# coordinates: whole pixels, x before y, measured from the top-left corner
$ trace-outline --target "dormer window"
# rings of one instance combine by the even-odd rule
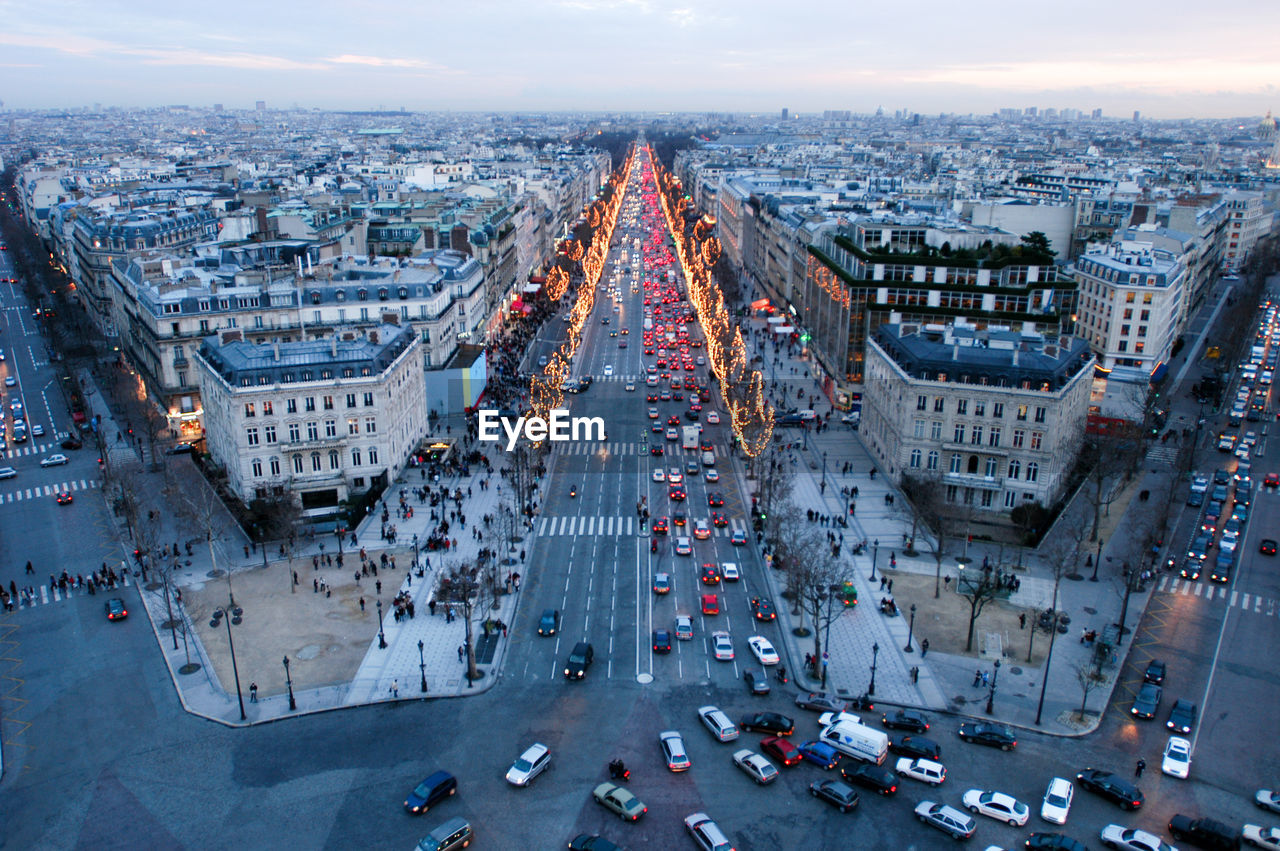
[[[408,297],[408,288],[404,286],[400,286],[398,290],[398,296],[400,300],[406,300]]]
[[[389,292],[388,288],[384,287],[380,287],[378,290],[378,297],[380,301],[384,301],[388,300],[389,296]]]
[[[321,304],[321,293],[318,291],[314,291],[310,293],[311,304]]]
[[[357,296],[358,300],[362,301],[366,301],[368,297],[368,290],[363,288],[357,290]]]
[[[339,302],[345,301],[346,293],[342,290],[338,290],[335,294],[335,299]]]

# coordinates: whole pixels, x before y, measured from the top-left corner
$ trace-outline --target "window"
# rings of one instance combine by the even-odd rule
[[[263,401],[262,406],[263,416],[274,416],[273,401]]]
[[[1001,428],[992,426],[990,430],[988,438],[988,447],[998,447],[1000,444]]]
[[[925,427],[925,420],[916,419],[913,424],[913,436],[917,439],[923,439]]]
[[[1043,433],[1034,431],[1031,433],[1030,444],[1030,449],[1038,451],[1042,448]]]
[[[992,479],[998,475],[998,460],[994,458],[987,458],[985,464],[985,476]]]
[[[315,441],[319,439],[318,428],[318,423],[314,421],[306,423],[307,437],[308,441]]]
[[[316,409],[315,401],[314,397],[304,397],[304,410],[307,412],[314,412]]]
[[[263,469],[261,459],[254,459],[251,464],[251,474],[255,477],[261,477],[263,474]]]
[[[327,438],[337,438],[337,421],[330,419],[325,421],[325,434]]]
[[[1021,462],[1016,459],[1010,459],[1008,466],[1008,478],[1015,479],[1019,477],[1021,470]]]
[[[927,469],[933,471],[938,470],[939,454],[937,450],[932,450],[928,453],[927,460]]]
[[[979,400],[975,400],[974,405],[974,416],[980,417],[985,416],[985,409],[986,405],[985,401]]]
[[[1035,410],[1034,419],[1035,423],[1042,423],[1046,422],[1047,410],[1046,408],[1037,406]]]
[[[255,403],[249,402],[251,403],[245,403],[244,410],[244,416],[247,418],[251,418],[256,416],[256,410]]]
[[[957,486],[953,485],[948,485],[945,492],[946,496],[946,501],[949,503],[955,503],[957,498],[958,490]]]
[[[962,468],[962,459],[960,454],[952,454],[950,460],[950,473],[960,473]]]
[[[930,439],[934,441],[941,441],[941,436],[943,423],[940,421],[933,421],[931,424],[930,435]]]
[[[363,394],[363,405],[366,407],[372,407],[374,404],[374,394],[371,392],[367,392]]]
[[[371,446],[368,451],[368,463],[371,465],[376,465],[378,462],[378,456],[377,449]]]
[[[1012,491],[1007,491],[1004,496],[1004,508],[1013,508],[1016,504],[1016,494]]]
[[[914,468],[918,468],[921,466],[922,458],[922,452],[918,449],[914,449],[910,455],[910,467]]]
[[[314,451],[311,455],[311,467],[313,472],[320,472],[322,468],[321,457],[320,453]]]
[[[340,468],[340,456],[338,450],[331,450],[329,453],[329,466],[331,470],[336,470]]]
[[[323,396],[323,406],[324,410],[334,410],[334,401],[333,396],[329,395]]]
[[[1025,436],[1025,431],[1020,429],[1015,429],[1013,432],[1013,440],[1012,444],[1014,448],[1023,448]]]
[[[209,321],[201,319],[199,323],[201,333],[206,335],[210,332]]]
[[[373,417],[365,417],[365,434],[372,434],[376,433],[376,419]]]
[[[963,443],[965,438],[965,424],[956,423],[954,427],[954,434],[953,441],[956,443]]]
[[[963,416],[967,415],[968,403],[968,399],[956,399],[956,411],[957,415]]]
[[[1027,405],[1019,405],[1016,410],[1016,420],[1020,421],[1024,421],[1027,419],[1028,407]]]
[[[300,441],[300,427],[298,423],[290,423],[288,426],[288,437],[289,441],[295,443]]]
[[[356,408],[356,396],[353,392],[346,395],[346,408]]]
[[[297,401],[295,398],[286,399],[286,412],[289,414],[296,414],[298,411]]]
[[[994,495],[992,491],[984,490],[981,495],[981,506],[984,508],[990,508],[992,505]]]
[[[277,443],[277,431],[275,425],[266,425],[264,428],[264,433],[265,443],[269,445]]]
[[[970,442],[974,445],[981,445],[983,438],[983,426],[979,425],[974,425],[971,430],[971,435]]]
[[[940,396],[934,398],[934,411],[940,413],[944,412],[944,398]]]
[[[927,396],[923,395],[919,395],[917,398],[917,405],[916,410],[923,411],[927,409]]]
[[[1123,324],[1121,327],[1120,332],[1122,336],[1126,336],[1130,335],[1131,331],[1131,326],[1128,324]]]
[[[1122,318],[1125,320],[1130,320],[1133,316],[1133,308],[1126,308],[1123,312]]]
[[[354,448],[351,453],[353,466],[357,467],[362,465],[362,454],[360,448]]]
[[[350,418],[348,421],[348,435],[355,435],[359,434],[359,421],[355,418]]]
[[[293,466],[295,474],[302,474],[304,470],[303,467],[303,460],[301,455],[293,455]]]
[[[279,476],[281,471],[280,461],[278,457],[272,457],[269,462],[269,468],[272,476]]]
[[[1030,462],[1027,464],[1026,475],[1026,481],[1038,481],[1038,462]]]
[[[992,408],[992,417],[998,419],[1003,418],[1003,414],[1004,406],[1002,402],[994,402]]]
[[[251,427],[246,429],[246,435],[248,446],[256,446],[259,442],[259,433],[257,427]]]

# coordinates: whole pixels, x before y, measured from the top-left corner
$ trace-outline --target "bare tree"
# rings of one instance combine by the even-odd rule
[[[277,493],[251,501],[247,507],[250,532],[261,547],[264,568],[268,567],[268,544],[279,540],[282,555],[290,558],[298,526],[302,519],[302,510],[297,495],[282,487]],[[290,571],[289,581],[291,592],[297,591]]]
[[[799,581],[801,574],[799,570],[792,570],[793,566],[797,566],[804,555],[809,537],[817,534],[805,519],[799,508],[788,499],[770,514],[770,538],[774,568],[782,570],[787,581],[786,595],[793,603],[792,613],[799,615],[801,610]]]
[[[967,636],[966,652],[972,652],[973,646],[975,624],[987,604],[998,597],[1002,590],[995,571],[990,565],[972,570],[962,570],[956,582],[957,593],[969,602],[970,608]]]
[[[481,602],[484,584],[480,577],[480,570],[476,566],[465,562],[461,562],[443,571],[439,579],[436,598],[462,608],[465,630],[465,648],[468,680],[474,681],[480,677],[476,664],[474,635],[472,621],[473,612],[478,608],[483,609]]]
[[[833,555],[826,542],[816,531],[811,531],[807,536],[793,544],[793,554],[788,571],[794,578],[793,582],[799,604],[814,626],[813,645],[815,659],[821,659],[824,648],[822,642],[830,625],[843,609],[843,603],[838,600],[839,590],[848,573],[841,561]]]
[[[949,504],[946,499],[946,489],[939,474],[935,472],[927,475],[904,473],[899,485],[912,508],[912,529],[906,552],[913,552],[921,525],[933,536],[932,553],[935,559],[935,598],[940,597],[941,583],[941,568],[947,538],[956,533],[958,520],[967,521],[972,512]]]
[[[1103,515],[1109,516],[1110,506],[1121,494],[1125,485],[1136,472],[1137,464],[1141,460],[1143,444],[1134,428],[1122,428],[1115,432],[1107,434],[1088,434],[1082,444],[1079,463],[1085,468],[1084,494],[1093,513],[1089,541],[1097,541]]]
[[[1074,670],[1078,684],[1082,692],[1082,702],[1077,714],[1082,722],[1087,716],[1087,701],[1090,694],[1104,684],[1106,679],[1092,660],[1085,660],[1075,664]]]
[[[208,547],[212,572],[217,572],[217,552],[214,544],[223,533],[222,514],[225,509],[211,485],[201,480],[193,486],[180,486],[175,483],[166,494],[179,517],[188,523]],[[235,604],[231,583],[231,571],[228,563],[226,573],[230,606],[234,608]]]

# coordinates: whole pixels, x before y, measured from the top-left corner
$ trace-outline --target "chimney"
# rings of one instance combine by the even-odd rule
[[[337,358],[337,334],[335,333],[331,335],[331,353],[332,357]]]
[[[278,341],[273,344],[273,358],[277,363],[280,359],[280,345]]]

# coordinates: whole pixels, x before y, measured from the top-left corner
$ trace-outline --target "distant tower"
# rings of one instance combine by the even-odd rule
[[[1280,134],[1276,134],[1274,143],[1266,162],[1266,168],[1270,170],[1280,170]]]
[[[1103,116],[1101,108],[1096,108],[1092,110],[1091,117],[1094,120],[1100,120]]]
[[[1140,110],[1133,110],[1133,116],[1132,121],[1136,122],[1140,121]]]
[[[255,102],[255,109],[258,111],[266,111],[266,101],[260,100]]]
[[[789,117],[789,109],[785,107],[781,109],[781,120],[785,122]]]

